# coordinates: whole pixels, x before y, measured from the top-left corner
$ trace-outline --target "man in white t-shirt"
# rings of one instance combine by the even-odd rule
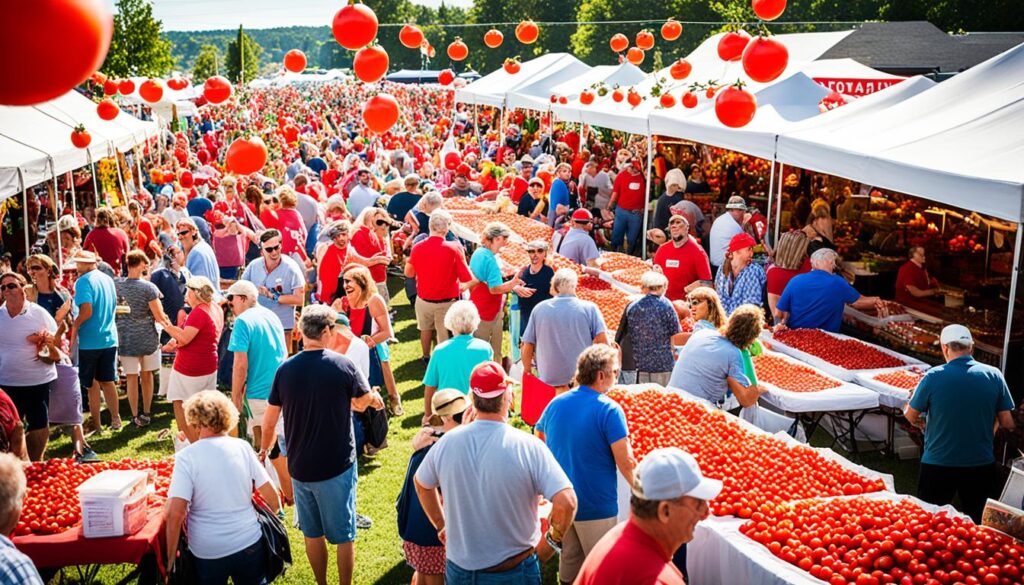
[[[715,275],[718,267],[724,263],[725,254],[732,237],[744,231],[744,226],[749,219],[746,203],[741,196],[731,196],[726,206],[726,212],[715,220],[710,231],[709,242],[709,256],[713,275]]]

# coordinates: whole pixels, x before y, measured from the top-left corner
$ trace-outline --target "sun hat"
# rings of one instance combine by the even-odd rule
[[[728,252],[732,253],[746,248],[755,246],[756,242],[753,237],[745,232],[738,233],[730,241],[728,248]]]
[[[940,338],[941,344],[946,345],[953,342],[964,344],[973,344],[973,337],[969,329],[962,325],[958,324],[952,324],[947,326],[942,330]]]
[[[443,422],[440,416],[452,416],[463,412],[468,408],[469,404],[468,398],[460,390],[449,388],[439,390],[434,394],[431,401],[433,413],[428,422],[430,426],[437,427],[442,426]]]
[[[645,500],[675,500],[685,495],[702,500],[713,500],[721,491],[723,486],[722,481],[704,477],[696,460],[692,455],[676,447],[670,447],[652,450],[637,467],[632,491],[634,495]]]
[[[549,248],[548,243],[543,240],[532,240],[524,245],[525,250],[548,250]]]
[[[259,295],[258,290],[255,284],[246,280],[237,280],[226,290],[226,295],[231,296],[241,296],[254,299]]]
[[[508,379],[505,372],[499,364],[493,361],[488,361],[477,365],[473,370],[470,377],[470,385],[474,394],[482,398],[493,398],[502,395],[508,388]]]
[[[726,209],[732,210],[733,209],[742,210],[746,211],[747,206],[743,197],[736,195],[730,197],[726,205]]]
[[[85,250],[79,250],[77,254],[71,260],[76,263],[91,264],[96,264],[98,261],[96,254],[93,252]]]

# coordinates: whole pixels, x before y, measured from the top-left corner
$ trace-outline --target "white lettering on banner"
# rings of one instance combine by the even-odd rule
[[[838,93],[851,96],[860,97],[874,93],[903,81],[901,78],[877,80],[836,78],[814,78],[814,81],[828,89]]]

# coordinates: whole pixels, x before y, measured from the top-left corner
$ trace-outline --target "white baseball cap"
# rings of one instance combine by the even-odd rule
[[[673,500],[686,495],[702,500],[712,500],[719,494],[723,486],[722,481],[704,477],[695,458],[677,447],[670,447],[652,450],[637,467],[633,489],[634,495],[645,500]]]
[[[941,344],[945,345],[954,342],[965,344],[973,344],[973,338],[969,329],[962,325],[958,324],[947,325],[942,331],[940,338]]]

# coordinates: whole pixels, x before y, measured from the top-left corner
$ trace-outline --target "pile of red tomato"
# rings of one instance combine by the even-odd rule
[[[873,379],[897,388],[908,390],[914,390],[924,375],[918,371],[910,370],[898,370],[896,371],[876,374]]]
[[[776,332],[774,338],[787,346],[815,356],[830,363],[849,370],[858,370],[879,369],[903,366],[907,364],[894,356],[855,339],[842,339],[817,329],[795,329]]]
[[[150,483],[154,485],[157,497],[166,498],[174,460],[135,460],[126,458],[119,461],[108,461],[90,464],[80,464],[71,459],[55,459],[34,463],[26,467],[27,489],[21,516],[13,534],[17,536],[32,534],[43,535],[60,533],[78,524],[82,520],[77,489],[84,481],[105,470],[144,470],[150,472]]]
[[[640,460],[655,448],[676,446],[692,454],[697,460],[704,475],[724,481],[723,491],[711,504],[712,513],[718,516],[734,515],[743,518],[752,518],[754,513],[765,513],[779,504],[793,500],[827,496],[856,495],[884,490],[883,481],[861,476],[805,446],[791,446],[772,436],[752,433],[720,411],[714,411],[674,393],[654,388],[637,392],[614,388],[608,395],[622,405],[626,416],[633,451]]]
[[[782,389],[794,392],[815,392],[841,386],[841,382],[830,377],[820,374],[810,367],[792,362],[776,355],[763,354],[753,357],[754,363],[759,381],[763,381]]]
[[[1005,535],[976,525],[967,519],[951,516],[944,512],[929,513],[908,499],[897,501],[863,498],[839,498],[828,500],[808,500],[757,512],[739,529],[743,534],[767,547],[772,554],[832,585],[896,583],[907,585],[959,583],[978,585],[1008,585],[1019,583],[1024,572],[1024,546]]]
[[[577,296],[582,299],[593,302],[598,306],[607,328],[611,331],[616,331],[624,311],[630,302],[628,295],[623,291],[613,287],[606,281],[594,276],[586,275],[579,279],[579,284],[577,288]]]

